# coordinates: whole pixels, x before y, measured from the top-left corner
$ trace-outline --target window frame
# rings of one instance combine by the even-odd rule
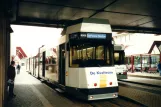
[[[96,53],[96,47],[101,46],[105,47],[104,48],[104,60],[106,61],[106,65],[104,66],[114,66],[114,58],[113,54],[114,50],[114,47],[111,42],[104,44],[100,44],[96,46],[97,45],[93,46],[95,45],[91,46],[93,45],[90,44],[93,44],[93,43],[89,44],[92,45],[90,46],[93,47],[94,51],[95,51],[94,53],[95,55],[93,55],[95,58],[94,60],[96,60]],[[71,60],[74,58],[71,59],[70,57],[71,57],[70,53],[71,55],[71,48],[74,49],[72,47],[75,45],[69,45],[69,51],[68,49],[69,53],[69,63],[68,66],[72,68],[76,68],[77,67],[72,67],[74,66],[70,65],[70,60]],[[107,49],[108,47],[109,53],[109,62],[111,63],[107,64],[107,54],[106,56],[107,52],[106,53]],[[83,50],[82,52],[83,48],[81,51],[82,56],[83,58]],[[86,49],[86,55],[87,53],[87,47]],[[74,44],[77,45],[81,45],[79,44]],[[89,66],[84,66],[87,67]],[[82,59],[81,57],[80,59]],[[91,67],[93,67],[92,65]],[[94,67],[96,67],[95,65]],[[102,67],[104,67],[103,65]]]
[[[124,50],[116,50],[115,49],[114,54],[117,53],[119,53],[119,64],[115,62],[115,55],[114,58],[114,64],[116,65],[117,64],[118,65],[125,64],[125,54]]]

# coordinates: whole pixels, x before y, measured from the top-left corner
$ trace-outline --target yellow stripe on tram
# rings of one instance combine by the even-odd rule
[[[106,83],[107,78],[106,77],[108,76],[104,75],[100,75],[100,87],[102,87],[100,88],[107,87],[107,81]]]

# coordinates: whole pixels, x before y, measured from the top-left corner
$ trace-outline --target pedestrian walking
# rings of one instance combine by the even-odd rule
[[[20,70],[21,66],[20,67],[19,62],[16,68],[17,70],[17,74],[20,74]]]
[[[159,73],[161,77],[161,63],[160,60],[157,66],[157,68],[159,72]]]

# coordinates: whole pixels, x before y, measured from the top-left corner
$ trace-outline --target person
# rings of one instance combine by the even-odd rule
[[[159,71],[161,77],[161,64],[160,60],[157,66],[158,71]]]
[[[9,88],[9,97],[11,98],[17,96],[13,93],[14,87],[14,82],[16,74],[15,69],[14,65],[15,67],[15,62],[13,61],[11,61],[11,65],[8,67],[7,74],[7,80]]]
[[[19,62],[16,68],[17,70],[17,74],[21,73],[20,72],[20,67]]]

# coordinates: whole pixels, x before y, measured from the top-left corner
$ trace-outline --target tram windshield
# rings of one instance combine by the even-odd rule
[[[125,62],[124,58],[124,54],[125,56],[124,51],[114,51],[114,64],[119,64],[117,65],[124,64],[125,64],[124,60]]]
[[[113,59],[112,55],[113,51],[112,46],[110,46],[103,44],[86,43],[82,44],[78,44],[70,46],[70,67],[88,67],[105,66],[112,65],[112,59]]]

